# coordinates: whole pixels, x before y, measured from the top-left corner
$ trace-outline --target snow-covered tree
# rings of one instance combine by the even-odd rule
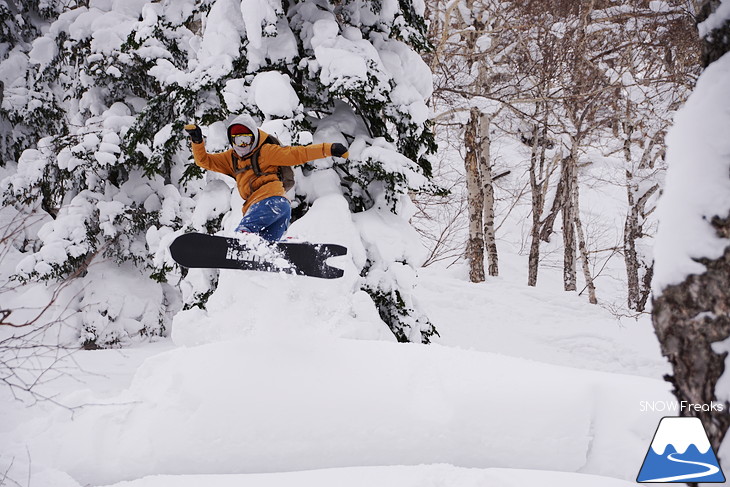
[[[730,169],[730,99],[727,88],[730,83],[730,10],[727,2],[704,1],[702,10],[695,13],[700,21],[699,30],[703,38],[706,66],[692,94],[677,115],[667,137],[668,151],[668,167],[665,190],[658,207],[659,228],[655,248],[655,271],[653,283],[653,324],[664,354],[672,365],[673,373],[668,377],[678,400],[694,404],[725,403],[722,411],[696,411],[684,408],[683,413],[700,416],[714,448],[722,453],[721,445],[730,425],[730,392],[726,376],[730,334]]]
[[[429,154],[435,150],[425,101],[431,94],[430,72],[413,48],[426,48],[422,4],[396,1],[303,2],[216,0],[124,4],[100,2],[68,9],[51,19],[32,44],[34,49],[17,52],[20,61],[0,64],[0,72],[15,73],[29,65],[27,87],[42,82],[55,118],[44,122],[55,126],[35,133],[50,136],[26,143],[16,171],[1,183],[5,204],[25,208],[38,203],[54,218],[38,234],[40,249],[24,258],[18,268],[20,278],[54,280],[82,271],[95,258],[80,295],[82,341],[89,347],[114,345],[136,334],[153,335],[164,333],[177,306],[203,306],[217,284],[218,272],[188,272],[173,265],[165,249],[173,237],[185,231],[219,232],[231,205],[231,184],[217,175],[205,175],[193,164],[182,125],[193,120],[205,128],[209,151],[225,149],[225,122],[243,111],[252,115],[285,144],[303,144],[316,140],[348,143],[352,158],[346,163],[309,165],[302,171],[295,201],[295,216],[302,217],[323,191],[307,181],[336,180],[353,213],[370,215],[362,226],[367,257],[362,266],[362,288],[370,294],[382,317],[401,341],[427,342],[435,329],[417,309],[411,295],[413,268],[421,263],[408,244],[384,252],[374,235],[411,233],[407,220],[412,210],[407,192],[429,190]],[[141,295],[119,296],[115,285],[99,285],[99,281],[140,282]]]
[[[434,0],[428,3],[433,13],[432,38],[436,48],[429,57],[437,79],[436,99],[443,124],[440,131],[453,131],[457,121],[466,126],[467,169],[463,178],[469,198],[469,241],[466,252],[473,280],[483,277],[482,231],[475,216],[482,213],[474,202],[481,202],[473,145],[500,146],[519,140],[523,163],[504,156],[514,175],[498,182],[503,194],[516,193],[514,205],[521,205],[522,195],[529,196],[529,212],[523,225],[523,247],[528,255],[528,285],[537,285],[539,267],[555,251],[563,252],[564,288],[573,292],[583,286],[577,281],[582,277],[590,302],[598,302],[595,282],[600,254],[625,256],[629,307],[641,311],[648,297],[652,261],[650,247],[656,224],[651,214],[662,183],[664,144],[663,135],[672,116],[695,79],[696,41],[690,33],[691,21],[679,1],[598,0],[580,3],[563,0],[505,2],[488,0],[452,2]],[[617,175],[611,183],[627,187],[624,244],[619,239],[596,241],[596,223],[610,230],[590,206],[581,210],[581,202],[592,201],[596,170],[609,160]],[[478,118],[490,119],[491,128],[477,137]],[[464,116],[477,107],[482,117]]]
[[[684,10],[684,2],[675,1],[651,4],[632,1],[618,7],[608,8],[600,12],[596,21],[608,28],[616,47],[597,58],[597,65],[609,82],[613,95],[609,103],[615,120],[610,124],[605,153],[622,153],[627,202],[622,248],[627,277],[627,304],[630,310],[643,311],[649,296],[653,267],[651,247],[656,228],[655,208],[657,199],[662,190],[665,170],[666,132],[677,109],[686,98],[698,74],[697,63],[699,45],[692,19]]]
[[[61,121],[62,117],[58,99],[50,88],[51,76],[39,74],[38,64],[30,60],[44,61],[37,56],[41,50],[46,54],[51,54],[44,49],[43,42],[37,44],[33,41],[39,37],[41,27],[57,16],[60,9],[58,2],[43,2],[23,0],[9,2],[2,0],[0,6],[0,166],[17,161],[24,149],[34,146],[41,136],[51,134],[64,133],[65,127]]]

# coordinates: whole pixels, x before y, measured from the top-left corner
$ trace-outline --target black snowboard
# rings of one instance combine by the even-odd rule
[[[347,251],[346,247],[335,244],[318,244],[303,242],[285,242],[269,243],[250,235],[240,239],[196,233],[187,233],[176,238],[169,247],[172,257],[179,265],[190,268],[213,268],[255,270],[271,272],[282,272],[328,279],[343,277],[344,270],[326,265],[327,258],[345,255]],[[254,242],[252,245],[245,242]]]

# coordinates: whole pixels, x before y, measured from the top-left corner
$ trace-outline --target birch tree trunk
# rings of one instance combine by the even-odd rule
[[[565,291],[577,291],[576,280],[576,253],[575,230],[575,211],[572,201],[573,187],[572,189],[573,181],[572,171],[574,170],[575,162],[571,154],[562,160],[562,167],[561,178],[563,182],[562,187],[561,201],[562,217],[563,222],[562,227],[564,250],[563,278]]]
[[[588,268],[584,234],[578,211],[578,184],[577,177],[578,149],[591,120],[595,115],[595,98],[585,96],[579,101],[579,97],[565,100],[566,115],[572,126],[568,133],[575,131],[575,135],[570,135],[570,151],[568,157],[563,160],[564,167],[563,176],[565,183],[564,187],[563,212],[564,268],[564,287],[566,291],[576,291],[576,232],[577,234],[584,274],[587,278],[586,283],[589,288],[589,294],[595,301],[595,292],[591,293],[592,279]],[[597,88],[596,74],[588,58],[587,31],[595,1],[587,0],[579,2],[579,24],[575,33],[575,48],[570,65],[571,74],[570,89],[576,93],[586,93]]]
[[[656,183],[642,190],[641,183],[645,178],[636,176],[637,169],[640,174],[645,169],[653,167],[652,154],[653,149],[663,138],[660,131],[645,145],[645,149],[637,168],[631,153],[631,138],[634,130],[633,125],[628,122],[624,122],[625,141],[623,149],[626,166],[627,214],[624,227],[624,241],[623,245],[625,266],[627,273],[627,304],[629,308],[639,312],[644,311],[651,291],[651,280],[653,273],[653,262],[649,262],[641,255],[636,243],[645,236],[644,224],[646,216],[654,210],[647,211],[646,205],[651,197],[658,191],[660,186]]]
[[[546,150],[548,135],[548,116],[547,107],[543,104],[543,119],[540,126],[536,125],[533,130],[532,137],[529,177],[532,209],[532,218],[530,250],[528,260],[528,286],[536,286],[538,277],[540,248],[540,241],[543,237],[543,232],[547,232],[547,239],[552,229],[552,225],[557,213],[552,211],[544,221],[541,219],[544,210],[547,192],[549,188],[549,180],[553,170],[554,163],[550,168],[546,168]],[[559,190],[555,200],[559,200]]]
[[[630,309],[642,311],[638,309],[639,295],[639,268],[638,257],[636,247],[636,242],[639,236],[638,213],[635,200],[635,193],[638,189],[633,179],[632,171],[626,170],[626,182],[628,209],[624,227],[624,258],[627,275],[627,304]]]
[[[639,300],[639,269],[638,258],[636,248],[636,242],[639,233],[638,224],[638,213],[636,209],[635,195],[638,190],[638,185],[635,183],[633,175],[633,166],[631,150],[631,140],[634,129],[633,125],[628,120],[623,122],[622,125],[625,136],[623,147],[624,159],[626,166],[626,183],[628,210],[624,228],[624,258],[627,275],[627,302],[629,309],[637,310],[637,303]],[[627,119],[630,115],[627,106]]]
[[[483,202],[483,234],[487,252],[488,260],[488,274],[491,276],[498,276],[498,255],[495,232],[495,224],[494,205],[495,203],[491,164],[491,140],[489,131],[491,124],[491,117],[485,113],[481,113],[479,119],[479,153],[478,157],[479,163],[479,175],[481,179],[481,183]]]
[[[477,139],[480,117],[479,109],[471,108],[470,117],[467,123],[464,136],[465,150],[465,165],[468,209],[469,227],[469,233],[466,252],[466,256],[469,263],[469,274],[471,282],[477,283],[485,281],[484,264],[484,248],[483,219],[484,203],[482,185],[479,170],[479,150]]]
[[[577,146],[574,142],[570,158],[572,162],[570,166],[570,175],[571,179],[570,186],[570,203],[572,207],[575,229],[577,237],[582,269],[585,282],[589,297],[590,304],[598,304],[593,276],[590,271],[590,262],[588,254],[585,236],[580,215],[579,192],[579,185],[577,172],[577,155],[576,150]]]
[[[537,124],[533,130],[533,135],[530,161],[529,178],[531,194],[532,212],[532,218],[530,250],[528,260],[528,286],[536,286],[538,277],[540,243],[541,219],[544,203],[544,199],[542,191],[538,182],[538,143],[539,129]]]
[[[644,310],[650,294],[650,285],[653,272],[653,265],[642,260],[637,249],[637,242],[644,236],[643,223],[643,216],[646,212],[646,203],[659,188],[659,184],[654,184],[642,194],[639,193],[639,187],[630,171],[626,171],[627,183],[627,196],[629,208],[624,227],[624,257],[627,274],[627,285],[628,289],[627,302],[629,308],[640,312]]]

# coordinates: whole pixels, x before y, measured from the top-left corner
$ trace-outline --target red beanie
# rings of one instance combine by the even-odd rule
[[[231,126],[230,132],[231,136],[238,135],[253,135],[253,132],[247,127],[243,125],[239,124],[235,124]]]

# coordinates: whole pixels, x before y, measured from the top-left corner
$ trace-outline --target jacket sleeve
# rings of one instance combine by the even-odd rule
[[[195,162],[197,165],[205,169],[210,170],[228,175],[232,175],[231,150],[220,153],[207,153],[204,142],[192,144],[192,151]]]
[[[315,144],[304,146],[286,147],[273,144],[266,144],[261,147],[261,155],[266,164],[281,166],[293,166],[303,164],[309,161],[331,156],[331,148],[332,144],[328,143]]]

